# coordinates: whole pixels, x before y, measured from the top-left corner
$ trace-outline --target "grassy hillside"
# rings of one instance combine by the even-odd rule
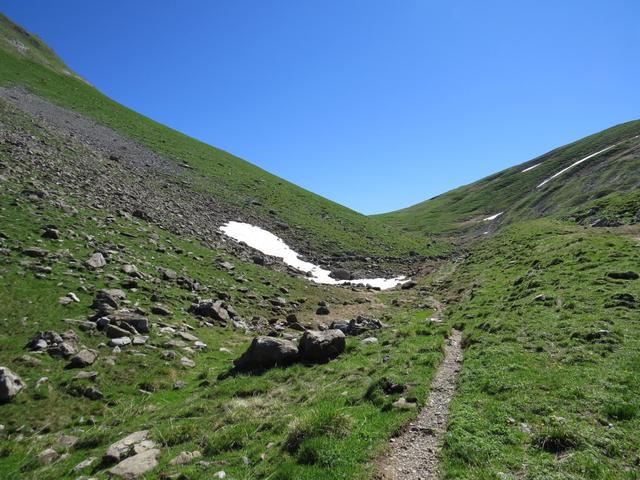
[[[539,220],[509,227],[477,248],[453,276],[455,304],[449,311],[451,321],[464,328],[465,358],[457,395],[453,400],[449,430],[443,455],[445,479],[638,479],[640,411],[640,327],[639,318],[640,280],[612,278],[619,272],[638,272],[640,264],[639,232],[637,227],[627,235],[596,228],[583,229],[570,224]]]
[[[521,220],[556,214],[565,214],[587,202],[612,192],[623,192],[640,188],[640,138],[635,137],[640,134],[640,120],[616,126],[545,154],[537,158],[408,208],[375,217],[393,225],[413,232],[445,233],[461,232],[481,233],[493,224],[506,224]],[[538,188],[542,182],[579,160],[615,144],[617,146],[573,168]],[[500,212],[505,212],[495,222],[487,223],[482,220]],[[522,171],[536,165],[532,170]]]
[[[184,179],[194,190],[211,195],[232,208],[246,212],[257,218],[274,218],[291,226],[290,236],[300,249],[327,254],[355,253],[359,255],[401,257],[412,251],[427,255],[442,253],[443,248],[426,239],[400,233],[390,227],[298,187],[224,151],[212,147],[161,125],[111,100],[77,77],[62,72],[63,65],[56,55],[40,41],[9,21],[6,17],[0,17],[0,66],[0,85],[17,85],[58,104],[88,116],[109,127],[133,139],[178,163],[190,166],[192,170],[184,172]],[[16,41],[30,48],[25,53],[14,47]]]
[[[364,294],[344,289],[317,286],[305,280],[246,263],[203,247],[193,238],[175,236],[141,220],[112,216],[67,200],[62,205],[57,194],[44,199],[22,193],[29,185],[5,180],[0,201],[0,285],[0,365],[9,366],[28,385],[12,402],[0,406],[2,417],[0,435],[0,476],[4,479],[44,479],[75,478],[84,473],[106,479],[106,467],[99,462],[109,445],[132,432],[146,429],[161,450],[160,465],[149,478],[178,473],[193,478],[212,478],[212,473],[223,470],[230,478],[341,479],[365,478],[372,472],[367,465],[384,446],[388,437],[405,423],[414,412],[389,408],[401,394],[386,395],[376,387],[384,377],[407,387],[406,393],[424,403],[427,384],[439,361],[445,328],[424,326],[423,320],[430,312],[413,307],[390,309],[386,320],[391,326],[375,334],[379,342],[371,346],[360,343],[363,336],[349,337],[345,355],[327,365],[300,365],[273,369],[261,375],[243,374],[227,376],[233,362],[258,332],[301,334],[285,327],[284,317],[294,312],[303,324],[313,327],[319,319],[314,313],[320,300],[327,301],[332,309],[354,302]],[[105,333],[86,328],[96,294],[102,288],[125,288],[126,306],[146,314],[153,324],[146,345],[124,347],[119,352],[108,346]],[[25,346],[38,331],[73,332],[78,346],[98,351],[98,361],[84,369],[67,369],[68,360],[28,350]],[[263,319],[249,331],[223,324],[207,325],[186,310],[198,297],[216,297],[223,293],[246,323],[258,314]],[[201,451],[204,464],[170,465],[168,461],[183,451]],[[98,270],[88,269],[83,262],[95,251],[108,252],[108,265]],[[194,343],[161,328],[168,327],[194,336],[208,346],[194,351]],[[42,239],[42,231],[48,224],[61,232],[60,239]],[[48,463],[37,457],[49,447],[57,451],[56,459]],[[48,252],[45,257],[31,257],[23,252],[34,245]],[[58,301],[72,291],[80,301],[63,306]],[[72,473],[74,466],[91,457],[96,459],[91,466]],[[136,265],[139,276],[132,277],[122,271],[124,265]],[[287,306],[275,311],[270,301],[282,296]],[[178,279],[186,277],[201,284],[197,291]],[[84,391],[97,388],[102,398],[88,399]],[[171,269],[179,275],[177,280],[165,277],[160,269]],[[76,379],[79,370],[94,372],[89,379]],[[162,315],[153,313],[159,304],[171,313]],[[70,446],[60,440],[64,435],[75,438]],[[223,261],[233,262],[233,271],[221,266]]]

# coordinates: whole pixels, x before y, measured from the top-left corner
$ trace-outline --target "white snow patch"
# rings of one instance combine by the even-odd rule
[[[521,173],[524,173],[534,169],[542,164],[540,163],[539,163],[524,169],[524,170],[521,171]]]
[[[504,213],[505,212],[500,212],[498,213],[488,217],[484,218],[483,221],[490,221],[495,219]]]
[[[617,144],[605,148],[599,151],[589,155],[565,168],[548,178],[538,185],[537,188],[539,188],[543,186],[551,180],[561,175],[572,168],[584,162],[617,146]]]
[[[310,274],[309,279],[317,283],[334,285],[343,284],[360,284],[369,285],[384,290],[409,281],[403,276],[388,279],[380,278],[345,280],[337,280],[329,276],[331,272],[314,264],[300,259],[298,253],[293,250],[279,237],[257,226],[245,223],[230,221],[219,229],[228,236],[238,241],[243,242],[266,255],[282,258],[284,263],[303,272]]]

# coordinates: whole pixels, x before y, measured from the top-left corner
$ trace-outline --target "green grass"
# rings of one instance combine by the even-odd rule
[[[624,292],[640,299],[640,283],[636,280],[611,280],[605,275],[611,271],[639,270],[640,253],[637,241],[597,229],[583,229],[546,220],[516,225],[482,244],[456,272],[453,283],[461,295],[451,313],[451,321],[464,327],[465,356],[458,392],[452,403],[450,428],[446,438],[444,453],[445,478],[466,479],[512,478],[519,479],[638,479],[640,419],[637,414],[640,395],[640,324],[637,309],[614,305],[615,296]]]
[[[280,367],[258,375],[225,376],[233,361],[248,345],[252,336],[228,328],[202,327],[185,311],[196,295],[168,282],[141,281],[138,290],[127,290],[127,299],[149,312],[153,293],[175,313],[169,318],[151,316],[153,321],[193,325],[196,336],[209,345],[206,351],[192,356],[198,365],[193,369],[182,368],[177,360],[165,362],[160,355],[165,338],[152,333],[151,341],[159,350],[130,347],[115,355],[115,366],[104,363],[111,350],[99,345],[106,340],[103,334],[79,332],[80,343],[100,352],[100,361],[85,370],[98,371],[97,382],[71,380],[76,370],[64,370],[65,361],[31,353],[39,365],[25,364],[23,347],[36,331],[53,329],[62,332],[74,327],[63,319],[86,319],[95,290],[120,286],[120,264],[135,263],[143,273],[155,276],[159,265],[196,278],[209,289],[198,296],[230,292],[233,306],[245,317],[256,314],[273,317],[269,309],[243,297],[237,290],[236,275],[250,280],[245,284],[261,298],[282,295],[278,287],[287,286],[289,299],[303,302],[302,311],[312,310],[320,298],[335,304],[353,297],[352,291],[318,285],[233,259],[238,274],[233,275],[217,266],[217,260],[230,259],[199,245],[198,241],[174,236],[142,221],[110,217],[106,213],[80,208],[77,216],[69,217],[46,200],[32,201],[18,195],[24,186],[5,181],[6,191],[0,198],[0,218],[11,254],[0,257],[0,364],[10,366],[29,386],[12,402],[2,406],[4,429],[0,454],[0,470],[4,478],[74,478],[69,470],[88,456],[101,457],[109,444],[136,430],[148,428],[162,449],[161,464],[151,476],[179,472],[191,478],[209,478],[213,471],[224,470],[233,478],[349,479],[366,478],[371,471],[367,465],[385,446],[388,438],[410,419],[414,414],[389,408],[399,394],[372,397],[366,393],[384,377],[407,386],[406,394],[425,402],[428,382],[440,362],[445,328],[425,325],[426,311],[407,308],[394,310],[388,321],[392,326],[378,333],[379,344],[364,346],[358,338],[349,338],[346,353],[326,365]],[[78,436],[81,443],[68,451],[70,457],[43,468],[35,455],[53,444],[60,433]],[[38,244],[60,259],[46,261],[53,271],[38,279],[33,260],[20,255],[21,248]],[[86,270],[81,263],[95,248],[118,251],[100,275]],[[215,462],[208,470],[194,465],[173,468],[167,462],[181,451],[199,449],[205,461]],[[75,386],[96,385],[104,394],[104,400],[94,401],[73,395]],[[62,241],[40,239],[41,226],[54,223],[63,233]],[[63,308],[56,300],[68,292],[76,292],[82,302]],[[177,379],[186,382],[186,387],[175,391],[172,386]],[[46,376],[48,381],[36,389],[37,379]],[[94,237],[88,243],[80,233]],[[232,354],[219,351],[222,346],[231,350]],[[103,479],[104,470],[95,473]]]

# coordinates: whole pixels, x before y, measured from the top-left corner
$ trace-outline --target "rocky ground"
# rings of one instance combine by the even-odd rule
[[[223,197],[202,192],[195,186],[198,182],[187,163],[178,164],[131,139],[86,117],[17,88],[0,88],[1,107],[7,128],[2,130],[0,139],[10,156],[18,161],[11,165],[4,165],[5,175],[21,178],[29,177],[33,184],[32,189],[40,195],[48,195],[55,184],[58,194],[73,196],[94,208],[133,216],[152,222],[177,234],[194,236],[212,248],[222,248],[246,259],[256,258],[257,262],[267,263],[283,268],[276,259],[266,259],[259,252],[226,239],[219,230],[220,225],[232,220],[258,225],[282,237],[308,259],[325,267],[347,270],[355,277],[368,278],[381,276],[390,277],[403,273],[412,275],[425,259],[421,257],[395,258],[378,258],[359,255],[329,255],[310,250],[298,231],[279,219],[275,213],[266,216],[253,214],[248,208],[225,201]],[[37,136],[14,127],[19,124],[15,117],[26,115],[39,132]],[[60,154],[61,150],[65,152],[63,165]]]

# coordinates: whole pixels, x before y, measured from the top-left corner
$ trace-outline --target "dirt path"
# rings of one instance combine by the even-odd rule
[[[461,332],[454,329],[445,347],[445,357],[431,385],[430,393],[425,406],[419,414],[417,418],[401,436],[392,440],[390,451],[387,455],[378,461],[379,480],[434,480],[440,478],[439,467],[439,458],[443,437],[446,431],[449,411],[449,404],[454,395],[456,388],[456,382],[462,361]]]

